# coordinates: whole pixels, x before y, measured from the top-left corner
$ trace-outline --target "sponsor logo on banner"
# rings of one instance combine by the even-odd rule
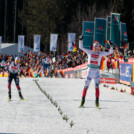
[[[116,80],[117,79],[111,78],[105,78],[101,77],[100,79],[100,83],[115,84],[117,83]]]
[[[90,33],[91,31],[91,29],[86,29],[86,31],[84,32]]]
[[[99,30],[103,30],[103,26],[99,26],[98,28]]]
[[[125,36],[127,36],[127,32],[125,30],[124,35]]]

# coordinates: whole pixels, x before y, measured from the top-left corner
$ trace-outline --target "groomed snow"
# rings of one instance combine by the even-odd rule
[[[0,84],[0,134],[134,134],[134,97],[128,93],[122,93],[115,90],[110,90],[111,86],[117,87],[118,89],[125,88],[126,90],[130,90],[130,87],[119,84],[116,85],[109,85],[109,88],[103,86],[103,84],[100,85],[100,104],[101,110],[95,108],[95,98],[94,81],[91,82],[87,95],[85,104],[85,108],[78,108],[79,104],[80,104],[82,92],[85,80],[83,79],[63,79],[39,78],[39,81],[37,81],[42,89],[45,90],[60,107],[63,112],[63,115],[67,115],[69,119],[67,123],[62,117],[58,111],[58,110],[50,101],[40,90],[32,78],[28,78],[20,79],[20,84],[22,91],[23,96],[29,101],[20,101],[18,95],[17,90],[13,80],[12,87],[12,101],[8,102],[7,78],[0,78],[1,83]],[[70,124],[71,120],[74,122],[74,126],[71,129]]]

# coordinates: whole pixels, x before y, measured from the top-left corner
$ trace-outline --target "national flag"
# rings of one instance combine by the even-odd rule
[[[28,62],[31,62],[31,59],[29,59]]]
[[[128,48],[127,44],[128,43],[124,42],[122,47],[124,48]]]
[[[48,68],[45,73],[45,76],[49,75],[48,74]]]
[[[101,60],[100,69],[103,71],[105,68],[105,56],[103,56]]]
[[[108,40],[104,40],[105,43],[109,44],[109,41]]]
[[[113,63],[113,69],[116,69],[117,68],[117,64],[116,59]]]
[[[42,52],[42,55],[47,54],[44,52]]]
[[[73,52],[76,52],[77,50],[77,49],[76,45],[72,42],[73,48]]]
[[[64,76],[64,71],[62,70],[60,70],[60,73],[63,78]]]
[[[42,72],[38,75],[41,77],[43,77],[43,72]]]
[[[30,76],[33,77],[34,77],[34,76],[33,72],[30,72]]]
[[[27,72],[30,73],[30,72],[32,68],[30,67],[29,67]]]
[[[64,57],[67,57],[68,55],[69,54],[64,54]]]

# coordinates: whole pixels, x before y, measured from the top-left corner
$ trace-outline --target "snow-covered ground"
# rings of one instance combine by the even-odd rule
[[[116,85],[109,85],[109,88],[103,86],[103,84],[100,85],[100,105],[101,109],[95,109],[95,98],[94,81],[92,81],[89,90],[88,90],[85,104],[85,108],[78,108],[79,104],[80,104],[82,92],[85,80],[83,79],[61,79],[41,78],[37,81],[42,89],[51,96],[52,100],[58,104],[58,107],[55,107],[50,101],[40,90],[32,78],[28,78],[20,79],[20,84],[24,97],[29,101],[20,101],[18,95],[17,90],[13,80],[12,87],[12,101],[8,103],[7,84],[7,78],[0,78],[0,134],[134,134],[134,97],[128,93],[122,93],[115,90],[110,90],[111,86],[117,87],[119,89],[125,89],[130,91],[130,87],[119,84]],[[69,118],[67,122],[62,118],[65,114]],[[63,114],[61,115],[58,110],[59,106]],[[70,128],[70,122],[73,121],[74,125]]]

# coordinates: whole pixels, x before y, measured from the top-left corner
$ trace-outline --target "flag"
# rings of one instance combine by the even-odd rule
[[[38,75],[41,77],[43,77],[43,72],[42,72]]]
[[[62,70],[60,70],[60,73],[63,78],[64,76],[64,71]]]
[[[33,72],[30,72],[30,76],[33,77],[34,77],[34,76]]]
[[[32,68],[29,67],[27,72],[30,73],[30,72]]]
[[[103,56],[101,60],[100,69],[103,71],[105,68],[105,56]]]
[[[77,50],[77,49],[76,45],[72,42],[73,48],[73,52],[76,52]]]
[[[113,63],[113,69],[116,69],[117,68],[117,64],[116,59]]]

